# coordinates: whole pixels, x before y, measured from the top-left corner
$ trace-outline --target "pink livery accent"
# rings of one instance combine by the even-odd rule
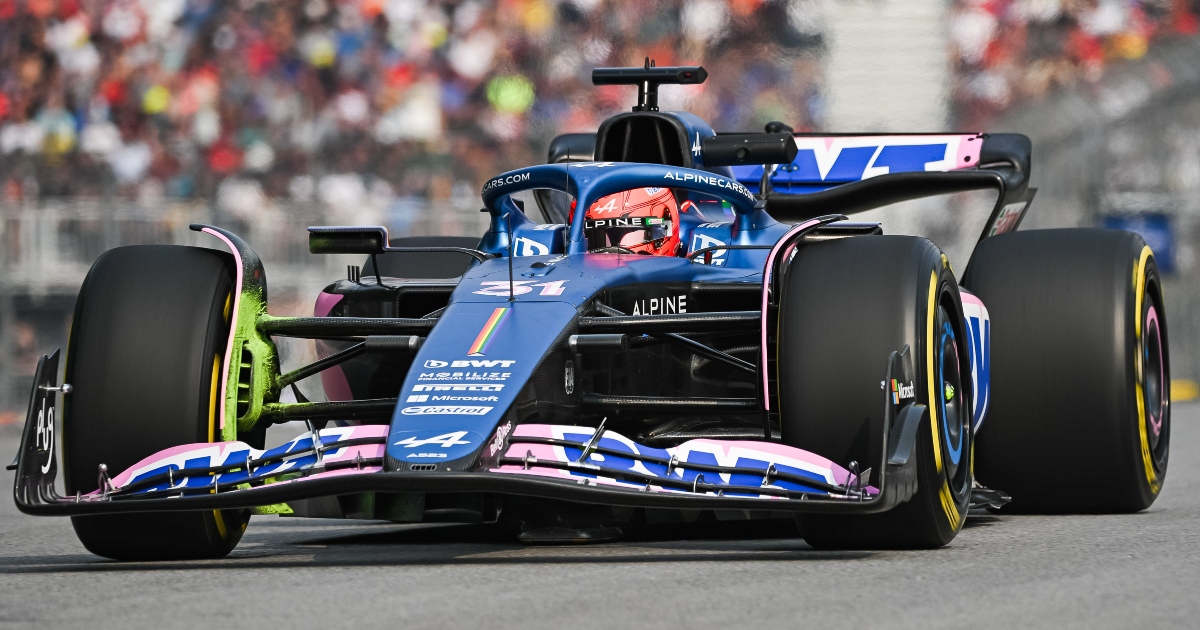
[[[761,306],[761,364],[762,368],[764,409],[770,410],[770,398],[768,384],[768,372],[766,368],[768,364],[767,323],[768,323],[767,310],[769,299],[769,289],[771,285],[771,270],[783,244],[787,242],[790,237],[809,228],[818,223],[819,219],[812,219],[795,225],[782,236],[771,250],[766,260],[763,275],[763,286]],[[796,244],[792,243],[788,247],[782,258],[786,259]]]
[[[321,372],[320,376],[326,399],[332,401],[344,401],[353,400],[353,395],[346,376],[339,364]],[[340,294],[332,294],[321,292],[317,298],[314,309],[314,317],[327,317],[332,310],[345,296]],[[318,356],[322,358],[330,354],[325,344],[318,340],[317,345]]]
[[[320,376],[323,389],[326,399],[330,401],[344,401],[355,400],[347,378],[341,365],[336,365],[321,372]],[[318,339],[316,346],[319,358],[323,358],[333,353],[325,343]]]
[[[174,469],[177,481],[185,478],[187,469],[206,468],[244,462],[248,456],[254,459],[285,454],[294,450],[298,451],[297,456],[285,458],[278,465],[266,464],[255,470],[255,478],[264,469],[264,477],[280,474],[294,468],[303,468],[303,458],[312,458],[311,446],[299,447],[302,442],[309,442],[313,434],[305,433],[280,446],[266,450],[254,449],[241,441],[188,444],[169,448],[141,460],[112,479],[113,486],[119,489],[140,475],[167,468]],[[383,438],[387,436],[389,427],[385,425],[363,425],[361,426],[333,427],[319,431],[322,443],[327,445],[332,442],[362,438]],[[322,460],[326,463],[351,461],[360,456],[364,459],[383,457],[387,445],[382,441],[378,443],[334,448],[323,451]],[[363,466],[362,472],[367,472],[371,468]],[[89,494],[100,494],[99,490]],[[304,448],[310,449],[305,453]]]
[[[973,411],[972,424],[973,431],[978,431],[990,405],[990,317],[987,309],[981,299],[968,291],[960,288],[960,296],[968,338],[965,340],[970,358],[970,374],[972,381],[972,407]]]
[[[958,144],[958,150],[956,164],[956,168],[968,168],[977,166],[979,163],[979,156],[983,143],[982,135],[978,134],[974,134],[964,137]]]
[[[344,297],[344,295],[338,294],[332,294],[321,292],[317,298],[314,309],[314,317],[327,317],[331,311]]]
[[[1161,435],[1163,423],[1163,416],[1162,411],[1167,406],[1161,401],[1156,401],[1159,412],[1157,416],[1153,415],[1149,415],[1151,427],[1155,436]],[[1157,334],[1161,336],[1161,330],[1155,306],[1151,305],[1148,309],[1144,331],[1150,331],[1152,323]],[[1159,352],[1159,359],[1158,374],[1162,375],[1166,373],[1163,363],[1163,353]],[[1161,345],[1162,341],[1160,337],[1157,342]],[[1148,343],[1144,339],[1143,344]]]
[[[795,141],[799,151],[811,151],[821,180],[826,180],[846,149],[874,149],[859,179],[865,179],[890,173],[888,165],[875,165],[884,149],[889,147],[946,145],[940,160],[925,162],[923,170],[927,172],[942,172],[978,166],[982,138],[981,134],[909,134],[899,135],[796,136]]]
[[[960,288],[960,293],[961,301],[964,306],[971,305],[977,308],[984,308],[986,312],[985,306],[981,299],[976,296],[965,289]]]
[[[588,460],[569,470],[536,465],[538,461],[565,463],[574,463],[580,449],[549,444],[524,442],[522,438],[545,438],[581,443],[595,436],[595,428],[559,425],[527,424],[516,427],[508,441],[505,457],[529,459],[530,466],[508,464],[493,468],[490,472],[539,476],[617,487],[646,489],[644,484],[604,476],[605,471],[614,472],[626,470],[644,475],[680,480],[690,464],[700,463],[730,467],[760,467],[764,473],[771,464],[782,470],[792,469],[820,479],[829,484],[844,486],[853,480],[852,474],[828,459],[804,450],[770,442],[695,439],[671,448],[661,449],[641,445],[615,432],[605,431],[596,445],[608,450],[628,453],[627,458],[610,453],[590,453]],[[676,487],[655,486],[651,481],[649,490],[659,492],[684,492]],[[675,470],[665,470],[665,465],[653,461],[673,459],[677,462]],[[718,473],[716,483],[730,483],[730,473]],[[782,489],[778,480],[772,480],[768,487]],[[866,494],[878,494],[877,488],[865,487]],[[757,498],[782,498],[774,495],[752,495]],[[733,487],[741,486],[746,482],[736,482]]]
[[[206,227],[200,231],[214,236],[221,240],[228,248],[235,260],[236,278],[234,296],[230,317],[230,331],[223,363],[221,382],[218,400],[220,401],[219,422],[219,428],[223,430],[226,424],[226,397],[230,367],[230,362],[234,351],[233,347],[238,318],[243,282],[243,262],[238,250],[230,240],[215,230]]]

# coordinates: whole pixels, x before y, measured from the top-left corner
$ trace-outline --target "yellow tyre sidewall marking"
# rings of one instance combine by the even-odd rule
[[[1157,495],[1160,489],[1160,484],[1153,464],[1146,427],[1146,403],[1143,382],[1144,367],[1142,363],[1142,324],[1143,302],[1145,298],[1145,271],[1147,262],[1152,255],[1152,250],[1144,245],[1134,269],[1135,313],[1135,395],[1137,410],[1140,447],[1146,478],[1152,494]]]
[[[940,448],[940,435],[935,405],[937,398],[934,364],[934,328],[936,316],[936,303],[938,275],[935,270],[931,275],[928,298],[927,321],[927,334],[926,355],[928,395],[935,463],[937,472],[941,473],[943,469]]]
[[[926,359],[929,412],[935,467],[941,478],[941,486],[938,492],[938,498],[952,531],[957,531],[962,523],[957,505],[949,486],[948,480],[942,474],[943,466],[940,442],[940,429],[938,412],[936,374],[934,364],[934,330],[937,308],[938,271],[932,271],[928,295]]]

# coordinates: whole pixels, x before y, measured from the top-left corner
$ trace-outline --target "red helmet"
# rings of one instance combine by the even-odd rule
[[[591,205],[585,216],[585,230],[589,251],[604,253],[632,253],[667,256],[676,256],[680,245],[679,228],[680,224],[679,207],[671,190],[667,188],[637,188],[602,197]]]

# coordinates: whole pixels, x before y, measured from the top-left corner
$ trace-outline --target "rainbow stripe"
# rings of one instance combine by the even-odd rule
[[[483,356],[493,340],[495,339],[496,333],[509,316],[511,309],[506,307],[498,307],[493,312],[481,330],[468,351],[468,356]]]

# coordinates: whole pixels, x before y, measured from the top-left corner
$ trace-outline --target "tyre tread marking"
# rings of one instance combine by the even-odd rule
[[[930,411],[930,418],[936,470],[941,473],[943,469],[940,446],[938,419],[934,409],[933,402],[937,400],[934,369],[934,327],[936,316],[936,303],[938,280],[938,271],[932,271],[928,299],[926,341],[926,364],[928,395]]]
[[[934,331],[937,309],[938,271],[931,271],[931,276],[928,300],[926,335],[926,366],[930,421],[935,465],[936,470],[942,478],[938,494],[938,499],[952,531],[957,532],[963,523],[963,519],[959,512],[956,502],[950,489],[948,480],[942,475],[943,467],[940,440],[940,423],[936,408],[932,403],[936,400],[938,395],[934,369]]]
[[[1135,360],[1138,368],[1135,378],[1135,397],[1137,409],[1140,449],[1147,481],[1152,495],[1157,495],[1161,487],[1153,465],[1146,428],[1145,393],[1141,377],[1145,368],[1141,366],[1142,356],[1142,308],[1145,295],[1145,270],[1147,262],[1152,257],[1152,251],[1149,246],[1143,246],[1134,269],[1135,311]]]

